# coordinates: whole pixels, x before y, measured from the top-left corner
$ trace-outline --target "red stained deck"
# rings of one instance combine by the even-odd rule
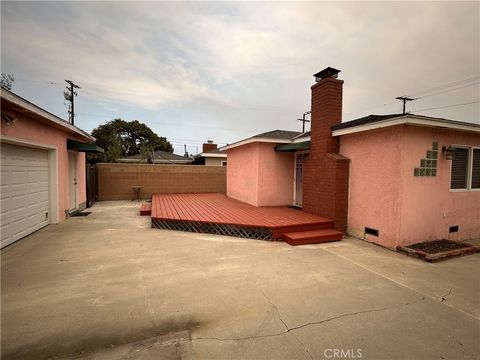
[[[287,207],[256,207],[227,197],[223,194],[213,193],[198,193],[196,194],[156,194],[152,196],[152,207],[151,211],[152,225],[158,220],[163,223],[192,223],[199,224],[198,228],[202,228],[202,224],[209,224],[232,225],[236,228],[266,228],[271,230],[271,239],[280,239],[284,233],[326,229],[332,229],[334,224],[332,220]]]

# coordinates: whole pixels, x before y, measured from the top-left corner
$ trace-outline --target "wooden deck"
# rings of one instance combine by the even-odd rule
[[[286,207],[256,207],[227,197],[223,194],[213,193],[198,193],[196,194],[156,194],[152,196],[152,205],[151,209],[152,227],[166,229],[212,233],[269,240],[277,240],[285,233],[300,231],[309,231],[333,228],[333,220],[317,216],[298,210]]]

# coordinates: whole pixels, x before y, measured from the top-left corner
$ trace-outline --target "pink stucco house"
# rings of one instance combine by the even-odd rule
[[[315,74],[316,82],[312,87],[311,132],[305,133],[277,130],[257,135],[225,146],[229,160],[227,168],[227,196],[257,206],[293,205],[314,214],[334,219],[336,229],[392,249],[413,243],[447,238],[461,240],[480,237],[480,125],[437,118],[408,114],[373,115],[342,123],[342,99],[343,81],[337,78],[339,71],[331,67]]]
[[[86,207],[86,176],[85,151],[104,151],[92,143],[95,139],[80,129],[11,92],[2,88],[1,95],[1,247],[6,246],[49,224],[59,223],[72,214]]]

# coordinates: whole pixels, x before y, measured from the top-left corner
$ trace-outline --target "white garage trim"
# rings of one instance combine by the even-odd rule
[[[57,155],[58,151],[57,147],[33,142],[23,139],[22,139],[0,135],[0,142],[3,143],[34,148],[40,148],[38,149],[48,150],[48,156],[49,198],[49,224],[57,224],[58,222],[58,174],[58,157]]]

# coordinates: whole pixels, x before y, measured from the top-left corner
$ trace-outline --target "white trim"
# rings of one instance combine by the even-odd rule
[[[215,153],[211,153],[205,152],[207,153],[201,153],[197,155],[194,156],[197,157],[203,157],[208,158],[206,157],[217,158],[226,158],[227,156],[227,154]]]
[[[59,192],[58,185],[58,148],[54,146],[37,143],[22,139],[0,135],[0,143],[10,144],[14,145],[47,150],[48,161],[49,193],[49,224],[57,224],[59,219],[58,192]]]
[[[18,138],[8,136],[0,135],[0,142],[8,143],[16,145],[24,145],[24,146],[37,148],[44,149],[50,149],[55,150],[58,148],[57,147],[50,145],[40,143]]]
[[[23,98],[9,91],[2,88],[1,93],[1,98],[37,115],[42,117],[65,129],[77,134],[92,141],[95,141],[95,138],[80,129],[57,116],[43,109]]]
[[[299,143],[311,141],[311,137],[309,136],[305,136],[307,137],[302,137],[298,138],[298,137],[293,139],[292,143]]]
[[[332,131],[332,136],[339,136],[377,129],[393,126],[407,124],[419,126],[438,127],[455,130],[467,131],[471,132],[480,133],[480,125],[469,123],[428,117],[415,115],[406,115],[371,123]]]
[[[224,146],[218,149],[223,150],[227,150],[244,145],[257,142],[271,143],[286,144],[290,143],[293,141],[290,139],[285,139],[263,138],[258,138],[252,137],[254,138],[250,138],[246,139],[230,144]]]
[[[57,224],[59,221],[59,216],[58,195],[59,191],[58,184],[58,149],[48,150],[49,172],[49,224]]]
[[[480,188],[472,188],[473,168],[473,157],[474,149],[480,149],[479,146],[452,144],[451,146],[454,148],[459,148],[468,149],[467,177],[467,187],[460,189],[451,189],[451,182],[452,170],[453,160],[450,161],[449,176],[449,192],[467,192],[474,191],[472,192],[480,191]]]

